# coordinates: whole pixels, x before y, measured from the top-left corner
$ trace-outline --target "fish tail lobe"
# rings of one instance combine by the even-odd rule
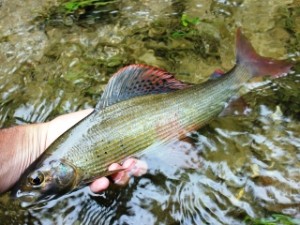
[[[273,77],[278,77],[286,75],[290,70],[293,64],[284,60],[278,60],[262,56],[257,53],[256,52],[249,40],[245,37],[240,28],[238,28],[236,35],[236,60],[238,65],[244,66],[249,70],[253,77],[258,76],[262,76],[269,75]]]

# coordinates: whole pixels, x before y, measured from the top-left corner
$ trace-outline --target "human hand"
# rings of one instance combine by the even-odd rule
[[[94,110],[88,109],[60,116],[49,122],[37,124],[18,126],[6,129],[0,130],[0,193],[6,191],[15,184],[26,168],[41,154],[42,154],[47,147],[63,133],[79,121],[87,116]],[[107,170],[124,169],[125,170],[111,176],[112,180],[119,185],[124,185],[129,181],[130,175],[137,176],[143,175],[147,170],[147,165],[143,162],[137,159],[129,158],[122,165],[115,163],[110,166]],[[96,180],[89,185],[92,192],[99,192],[108,188],[110,182],[107,177],[103,177]]]
[[[110,176],[115,184],[123,186],[123,185],[127,184],[129,180],[131,175],[136,176],[140,176],[146,173],[147,169],[147,164],[143,161],[132,158],[128,158],[130,159],[125,160],[123,164],[121,165],[117,163],[114,163],[109,166],[108,170],[112,171],[113,170],[125,169],[126,170],[122,171]],[[96,193],[104,190],[108,188],[110,182],[108,178],[106,177],[101,177],[93,182],[90,186],[91,191]]]

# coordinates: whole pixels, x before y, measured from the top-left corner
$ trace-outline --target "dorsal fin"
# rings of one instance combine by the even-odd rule
[[[129,99],[134,97],[151,94],[165,93],[186,88],[191,86],[176,79],[175,79],[173,75],[165,71],[158,68],[144,65],[134,64],[120,69],[120,70],[111,77],[99,102],[96,107],[96,110],[101,109],[121,101]]]

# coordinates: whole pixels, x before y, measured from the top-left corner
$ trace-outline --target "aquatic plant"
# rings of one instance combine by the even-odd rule
[[[184,14],[182,14],[181,19],[181,24],[185,27],[198,25],[200,22],[200,18],[198,17],[189,17],[188,15]]]
[[[271,217],[254,219],[247,216],[244,222],[248,225],[295,225],[300,224],[300,220],[298,219],[294,219],[289,216],[281,214],[272,214]]]
[[[179,38],[188,36],[188,35],[196,33],[197,31],[194,27],[200,23],[200,18],[198,17],[191,17],[186,14],[182,14],[181,18],[180,19],[180,25],[181,25],[179,29],[173,32],[171,36],[174,38]]]
[[[104,0],[73,0],[66,2],[62,4],[62,5],[66,11],[66,12],[70,13],[74,13],[77,10],[81,8],[85,8],[91,6],[95,7],[102,6],[112,3],[114,3],[117,1],[115,0],[110,1]]]

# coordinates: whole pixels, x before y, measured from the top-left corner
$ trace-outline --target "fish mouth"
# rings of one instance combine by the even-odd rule
[[[27,208],[41,204],[46,202],[50,200],[55,196],[51,195],[45,196],[44,195],[37,191],[26,191],[18,190],[14,192],[11,192],[11,195],[14,200],[17,201],[22,208]]]
[[[26,208],[35,204],[39,202],[39,199],[41,199],[41,196],[39,192],[35,191],[27,191],[18,190],[11,192],[11,197],[19,203],[21,207]]]
[[[24,192],[20,190],[19,190],[14,193],[13,194],[13,198],[16,199],[17,199],[22,202],[26,202],[31,203],[37,200],[39,197],[38,193],[33,191],[28,192]]]

